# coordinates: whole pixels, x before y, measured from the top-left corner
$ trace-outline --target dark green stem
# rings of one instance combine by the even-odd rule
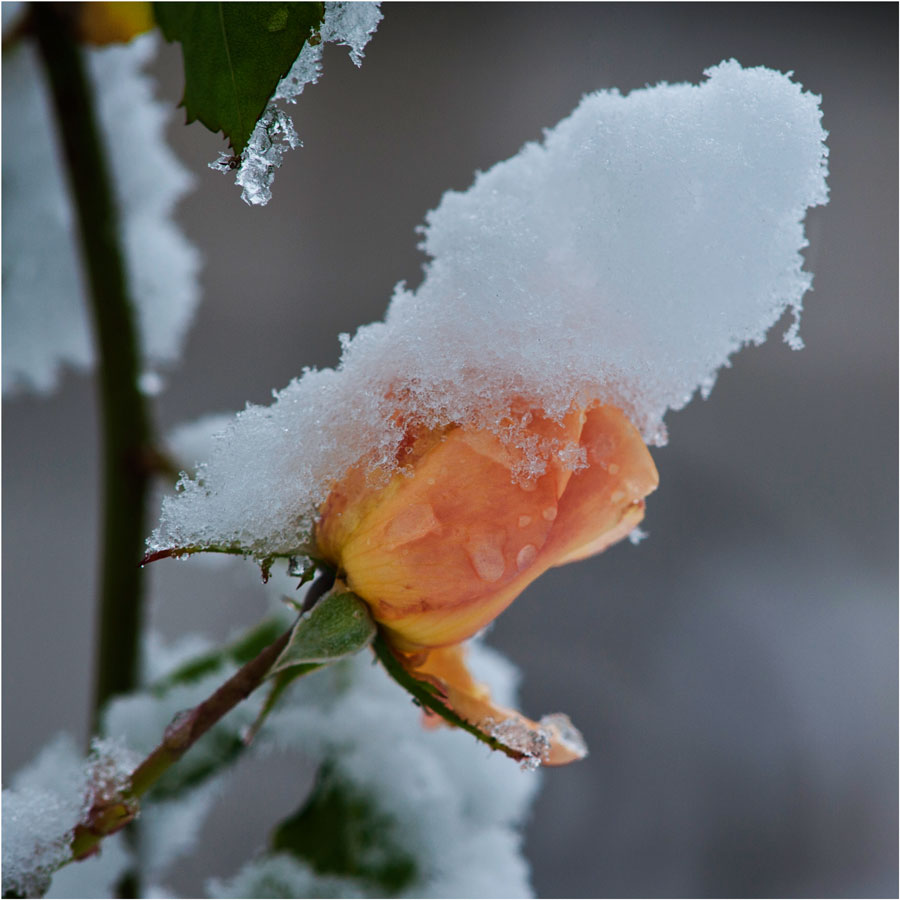
[[[103,532],[97,661],[92,730],[98,731],[101,707],[114,695],[132,690],[137,684],[138,643],[142,619],[143,576],[138,565],[143,549],[148,489],[153,472],[150,415],[146,399],[139,389],[140,353],[134,309],[129,297],[120,236],[121,232],[110,173],[93,103],[93,94],[80,49],[72,36],[65,4],[33,3],[31,10],[35,32],[51,91],[79,227],[97,349],[103,436]]]

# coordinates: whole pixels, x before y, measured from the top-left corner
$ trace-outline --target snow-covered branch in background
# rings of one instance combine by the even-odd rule
[[[93,367],[95,355],[78,242],[77,224],[63,170],[48,93],[36,52],[29,41],[23,40],[3,53],[3,122],[5,134],[2,173],[4,217],[12,225],[3,229],[3,393],[29,390],[48,393],[57,387],[64,366],[84,371]],[[116,191],[130,292],[137,309],[145,371],[144,388],[150,393],[160,387],[156,368],[178,360],[199,296],[200,256],[172,217],[175,206],[191,185],[192,178],[165,142],[165,128],[172,111],[155,98],[153,81],[144,71],[159,47],[157,35],[142,35],[128,44],[85,49]]]
[[[294,104],[308,84],[315,84],[321,75],[324,44],[333,43],[349,46],[349,54],[356,67],[361,66],[364,49],[382,18],[379,2],[326,2],[324,17],[317,44],[307,41],[291,69],[281,81],[253,131],[236,169],[235,183],[242,188],[242,199],[249,205],[264,205],[269,202],[276,169],[280,167],[286,151],[302,145],[289,114],[277,105],[276,100]],[[222,151],[218,160],[209,164],[214,170],[227,173],[235,168],[234,156]]]

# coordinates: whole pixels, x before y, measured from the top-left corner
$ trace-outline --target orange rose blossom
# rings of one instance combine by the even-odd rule
[[[644,516],[644,497],[656,488],[659,474],[638,431],[617,407],[596,404],[572,409],[560,423],[533,409],[524,417],[526,440],[550,448],[543,474],[528,480],[514,477],[523,452],[491,432],[454,425],[439,430],[409,429],[398,453],[400,468],[385,485],[374,486],[366,465],[359,463],[334,486],[319,512],[315,535],[318,552],[369,607],[400,661],[412,675],[436,684],[455,713],[485,731],[512,720],[534,730],[540,727],[514,711],[493,705],[486,688],[473,680],[466,667],[461,644],[500,614],[532,581],[549,568],[594,555],[629,534]],[[549,718],[539,724],[551,743],[543,761],[559,765],[581,756]],[[580,467],[568,463],[573,449],[580,454]]]

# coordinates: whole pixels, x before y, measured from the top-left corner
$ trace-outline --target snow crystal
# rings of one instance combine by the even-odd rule
[[[628,539],[632,545],[638,545],[649,536],[648,532],[638,526],[633,529],[628,535]]]
[[[116,801],[130,784],[131,774],[141,761],[141,756],[130,749],[122,738],[94,738],[91,747],[91,753],[87,762],[87,782],[83,813],[87,813],[95,805],[108,805]]]
[[[363,50],[382,18],[378,2],[326,2],[323,22],[319,32],[319,43],[306,43],[288,73],[281,79],[271,100],[256,125],[238,161],[225,151],[209,167],[224,174],[236,168],[235,183],[242,188],[242,199],[249,205],[265,205],[269,202],[276,169],[280,167],[286,150],[302,146],[290,117],[275,104],[279,99],[293,104],[307,85],[316,83],[321,75],[324,43],[335,43],[349,46],[352,61],[358,67],[362,64]]]
[[[4,894],[13,891],[24,896],[40,896],[48,888],[53,871],[68,858],[72,831],[84,812],[86,784],[82,757],[72,736],[63,734],[56,737],[42,750],[31,764],[12,778],[11,787],[2,791],[2,889]]]
[[[42,896],[51,882],[52,872],[68,858],[72,830],[78,819],[72,815],[73,805],[52,792],[32,789],[4,790],[2,796],[3,862],[2,887],[4,895],[12,892],[21,896]]]
[[[3,391],[10,392],[26,389],[48,392],[54,389],[64,366],[86,370],[93,364],[94,354],[74,216],[61,163],[50,100],[37,54],[29,42],[23,41],[3,54],[3,214],[7,225],[3,230]],[[190,176],[163,140],[169,107],[153,98],[152,80],[142,71],[157,50],[156,35],[139,36],[129,44],[88,49],[86,59],[95,90],[98,116],[105,135],[122,225],[122,240],[131,295],[136,305],[145,363],[169,364],[178,358],[199,294],[199,255],[171,219],[174,206],[190,185]]]
[[[422,246],[431,257],[422,285],[414,292],[399,284],[383,322],[361,328],[352,339],[342,335],[343,355],[337,370],[309,370],[279,393],[271,407],[249,407],[238,415],[195,477],[182,479],[179,496],[167,499],[151,547],[234,545],[260,556],[294,551],[307,536],[315,511],[336,479],[361,458],[390,473],[402,433],[397,414],[432,427],[454,423],[489,428],[515,441],[515,430],[500,429],[513,401],[520,397],[558,418],[574,403],[596,399],[622,407],[650,442],[664,443],[663,414],[683,406],[698,389],[709,391],[719,368],[746,342],[759,342],[786,309],[796,317],[812,276],[802,269],[805,209],[826,202],[826,158],[819,99],[779,72],[728,62],[712,67],[700,86],[664,84],[623,95],[611,90],[587,95],[571,115],[509,160],[479,175],[468,192],[448,192],[427,219]],[[529,474],[539,473],[545,462],[538,447],[527,459]]]

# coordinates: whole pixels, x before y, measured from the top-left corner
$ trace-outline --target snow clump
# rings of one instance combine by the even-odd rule
[[[650,443],[665,443],[664,414],[683,407],[699,389],[706,396],[719,370],[742,345],[760,342],[786,309],[795,317],[785,339],[799,347],[796,323],[812,275],[802,269],[806,209],[826,202],[827,151],[818,98],[781,73],[765,68],[744,69],[734,60],[709,68],[702,84],[663,84],[622,95],[616,90],[588,94],[570,116],[508,160],[477,176],[468,192],[449,192],[427,217],[422,247],[431,257],[418,290],[398,285],[384,320],[342,337],[343,354],[337,369],[308,370],[279,393],[270,407],[249,406],[234,419],[194,478],[183,477],[178,494],[164,502],[161,524],[151,540],[151,549],[232,547],[260,556],[293,553],[308,536],[316,509],[337,479],[362,458],[383,476],[398,469],[396,453],[407,423],[438,427],[454,423],[490,429],[515,445],[528,424],[511,415],[512,405],[523,398],[552,417],[561,417],[572,404],[599,400],[622,408]],[[546,463],[546,448],[529,449],[522,441],[526,478],[541,474]]]
[[[85,761],[70,734],[60,734],[44,747],[31,764],[14,776],[10,787],[2,791],[2,889],[4,895],[11,892],[24,896],[43,896],[49,888],[54,871],[71,856],[70,846],[75,826],[84,819],[94,803],[112,802],[127,785],[138,758],[119,741],[95,740],[90,757]],[[117,843],[105,864],[91,866],[92,878],[99,884],[110,884],[128,864],[127,855]],[[78,878],[67,878],[68,884],[74,891]],[[60,896],[78,896],[71,892]]]
[[[2,165],[3,207],[3,393],[31,390],[46,393],[55,389],[64,365],[82,371],[92,367],[95,356],[75,212],[72,208],[50,96],[35,46],[25,39],[3,53],[3,122],[5,134]],[[136,307],[144,364],[149,368],[177,361],[199,297],[199,254],[172,219],[173,208],[190,187],[192,178],[166,143],[164,133],[170,110],[154,98],[152,79],[143,71],[156,53],[158,37],[147,33],[129,43],[85,50],[119,211],[128,286]]]

